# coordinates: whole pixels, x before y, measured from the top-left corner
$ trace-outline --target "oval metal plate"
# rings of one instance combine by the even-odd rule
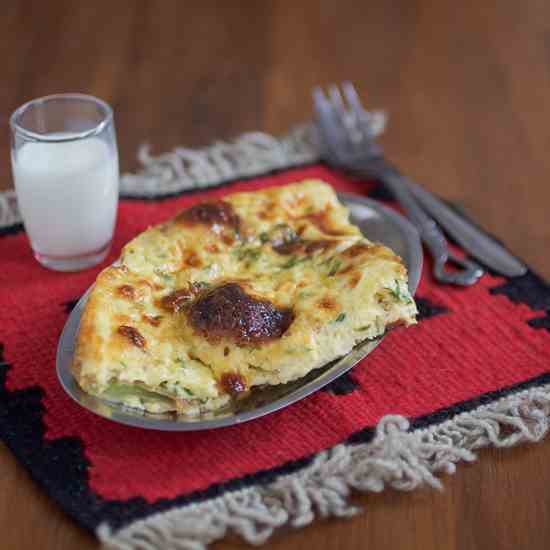
[[[77,403],[96,414],[116,422],[141,428],[170,431],[185,431],[210,429],[234,425],[254,419],[276,411],[300,400],[331,382],[349,370],[373,350],[381,340],[361,342],[348,354],[310,373],[301,379],[282,385],[254,389],[248,397],[225,409],[193,418],[186,418],[173,413],[157,414],[149,413],[97,398],[82,391],[72,375],[70,368],[81,315],[90,290],[76,304],[67,321],[59,341],[56,360],[57,374],[63,388]],[[409,272],[409,286],[413,295],[418,285],[422,266],[422,249],[417,231],[405,218],[376,202],[353,194],[339,193],[339,198],[350,210],[351,220],[370,240],[384,243],[402,257]]]

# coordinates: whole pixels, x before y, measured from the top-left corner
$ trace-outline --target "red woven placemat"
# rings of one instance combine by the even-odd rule
[[[549,383],[550,323],[550,289],[533,273],[512,280],[487,274],[472,288],[455,288],[434,283],[427,260],[417,295],[421,321],[417,327],[392,332],[369,357],[327,388],[283,410],[243,425],[206,432],[166,433],[141,430],[112,423],[79,407],[63,391],[55,375],[56,343],[72,306],[92,283],[100,268],[72,274],[55,273],[42,268],[33,258],[23,230],[13,226],[0,235],[0,339],[2,346],[0,378],[0,436],[34,478],[79,524],[92,531],[105,524],[120,534],[107,538],[111,545],[135,542],[140,536],[157,543],[180,540],[202,543],[221,537],[228,527],[259,543],[278,525],[306,523],[317,513],[323,515],[352,513],[345,500],[350,489],[380,489],[386,482],[395,486],[435,481],[431,472],[451,468],[455,461],[471,458],[470,448],[515,435],[517,440],[540,437],[547,426],[513,408],[518,404],[537,409]],[[371,196],[379,191],[377,184],[354,181],[319,164],[243,181],[232,182],[208,191],[155,200],[121,200],[114,246],[105,266],[116,258],[123,244],[145,228],[206,197],[288,183],[311,177],[321,178],[340,190]],[[410,419],[410,425],[397,418],[386,419],[376,435],[374,427],[386,415],[401,415]],[[315,468],[325,468],[322,479],[314,480]],[[392,446],[398,439],[403,447],[401,455]],[[373,460],[387,460],[387,471]],[[173,515],[153,515],[175,509]],[[138,525],[136,519],[155,517]],[[351,461],[344,469],[340,461]],[[319,454],[338,445],[335,451]]]

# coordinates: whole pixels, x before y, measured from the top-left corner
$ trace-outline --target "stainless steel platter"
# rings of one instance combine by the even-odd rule
[[[153,414],[133,409],[89,395],[82,391],[73,377],[70,369],[80,318],[89,293],[86,293],[71,312],[60,338],[57,351],[56,364],[58,377],[65,391],[80,405],[96,414],[116,422],[142,428],[169,431],[185,431],[210,429],[234,425],[260,417],[291,405],[326,385],[349,370],[373,350],[381,340],[361,342],[347,355],[311,372],[307,376],[287,384],[254,389],[247,398],[241,400],[225,409],[193,418],[188,418],[170,413],[166,414]],[[409,284],[411,292],[415,292],[420,279],[422,264],[422,249],[417,231],[408,221],[397,213],[369,199],[346,193],[339,193],[339,198],[350,210],[352,220],[370,240],[382,242],[402,257],[409,271]]]

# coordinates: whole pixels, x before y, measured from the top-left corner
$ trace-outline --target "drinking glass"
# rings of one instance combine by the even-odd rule
[[[91,96],[80,94],[58,94],[32,100],[18,108],[10,118],[12,145],[11,153],[12,169],[19,209],[36,259],[44,266],[58,271],[76,271],[100,263],[109,252],[116,218],[119,180],[118,155],[112,109],[106,102]]]

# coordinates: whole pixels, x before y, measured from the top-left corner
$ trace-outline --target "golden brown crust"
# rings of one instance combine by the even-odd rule
[[[78,332],[75,350],[71,367],[73,374],[83,388],[86,389],[95,383],[95,377],[90,374],[86,380],[81,377],[82,363],[100,363],[102,358],[102,348],[103,340],[99,334],[97,328],[95,321],[99,308],[99,300],[98,296],[91,292],[81,317]]]
[[[172,220],[150,228],[123,247],[119,262],[99,274],[82,316],[72,368],[75,377],[86,391],[102,396],[112,389],[139,388],[142,397],[132,394],[125,403],[153,411],[174,410],[195,414],[199,409],[211,410],[227,402],[228,395],[240,394],[257,385],[283,383],[295,379],[349,351],[360,340],[377,336],[389,325],[400,321],[412,325],[416,309],[407,291],[406,271],[399,258],[384,246],[367,241],[348,220],[348,213],[329,186],[316,180],[267,190],[229,195],[222,200],[195,205]]]

